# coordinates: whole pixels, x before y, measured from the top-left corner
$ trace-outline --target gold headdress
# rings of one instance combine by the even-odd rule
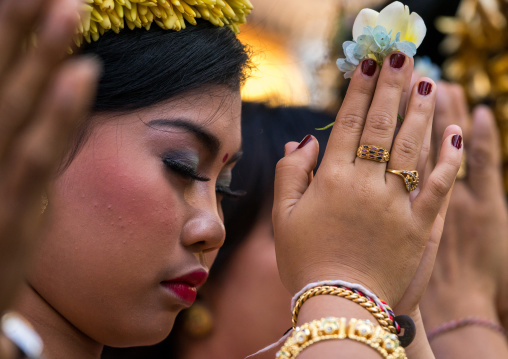
[[[246,22],[246,17],[251,11],[253,7],[249,0],[85,0],[84,10],[81,16],[81,22],[74,40],[78,47],[82,45],[84,39],[89,43],[96,40],[107,31],[112,30],[117,33],[126,26],[131,29],[144,27],[148,30],[154,22],[163,29],[178,31],[186,27],[186,22],[196,25],[196,18],[202,18],[217,26],[228,26],[236,33],[240,32],[238,26]]]

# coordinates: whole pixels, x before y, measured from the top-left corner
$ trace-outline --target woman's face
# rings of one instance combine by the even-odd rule
[[[206,279],[208,269],[225,237],[220,204],[223,192],[228,190],[232,167],[238,158],[241,142],[240,116],[241,102],[239,94],[219,87],[194,92],[172,101],[124,115],[97,115],[89,138],[68,168],[56,181],[48,193],[50,224],[38,244],[36,265],[30,273],[29,283],[52,308],[82,332],[97,342],[113,346],[152,345],[167,336],[178,312],[193,303],[196,288]]]

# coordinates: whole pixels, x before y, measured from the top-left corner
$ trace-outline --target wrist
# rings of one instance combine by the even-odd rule
[[[435,358],[433,353],[429,342],[427,336],[423,322],[421,313],[419,307],[416,307],[414,310],[407,314],[412,318],[415,324],[416,332],[415,338],[411,344],[406,348],[406,353],[408,357],[413,358],[420,358],[431,359]]]
[[[359,305],[345,298],[326,295],[318,296],[308,299],[302,307],[298,316],[297,324],[300,325],[320,318],[333,316],[336,317],[357,318],[358,319],[369,320],[374,323],[377,323],[377,319],[367,310]]]
[[[421,303],[425,325],[428,331],[442,324],[450,321],[457,320],[468,317],[476,317],[485,319],[499,324],[497,312],[494,299],[484,293],[470,292],[463,292],[459,294],[449,293],[442,295],[433,295],[431,301],[426,301]]]
[[[378,281],[374,280],[370,280],[369,276],[365,273],[353,270],[350,266],[344,269],[337,267],[328,267],[324,269],[323,268],[315,269],[306,269],[306,272],[302,274],[297,282],[293,283],[290,290],[291,293],[297,293],[303,288],[308,287],[309,283],[313,284],[328,285],[336,285],[330,282],[337,282],[337,280],[333,280],[330,278],[340,278],[340,282],[347,287],[359,286],[364,289],[385,301],[389,305],[393,307],[396,302]],[[384,287],[391,287],[388,284]]]

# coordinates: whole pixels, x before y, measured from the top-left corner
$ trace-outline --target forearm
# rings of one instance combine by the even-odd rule
[[[484,358],[508,358],[508,347],[506,343],[506,339],[499,333],[487,328],[479,326],[466,326],[443,334],[431,341],[431,345],[437,359],[444,358],[459,358],[463,359]]]
[[[454,329],[450,331],[441,333],[430,341],[431,346],[436,358],[460,358],[464,359],[473,358],[508,358],[508,345],[505,336],[498,331],[479,325],[470,325]],[[455,320],[459,320],[469,317],[480,318],[495,323],[499,324],[499,320],[494,305],[489,300],[478,295],[471,295],[466,299],[440,301],[440,305],[435,306],[434,312],[427,315],[425,319],[427,329],[430,331],[443,324]]]

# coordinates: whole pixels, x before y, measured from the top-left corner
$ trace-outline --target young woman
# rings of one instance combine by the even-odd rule
[[[197,300],[191,308],[180,315],[169,338],[158,345],[150,347],[118,349],[108,348],[103,353],[102,359],[181,358],[225,358],[243,358],[278,340],[291,325],[290,310],[291,296],[279,279],[275,254],[271,209],[273,202],[273,189],[276,163],[284,156],[284,144],[294,138],[302,138],[311,130],[321,144],[326,144],[330,131],[313,131],[334,121],[334,115],[301,107],[270,107],[264,104],[247,102],[242,104],[242,158],[233,170],[232,188],[242,188],[247,193],[237,198],[224,198],[223,205],[226,239],[211,269],[208,281],[199,291]],[[241,331],[237,331],[237,322],[239,318],[250,324]],[[320,148],[318,164],[322,158],[325,147]],[[261,302],[265,304],[256,310],[249,310]]]
[[[35,248],[37,254],[15,307],[32,323],[44,341],[48,358],[99,358],[104,345],[125,346],[156,344],[168,335],[177,313],[195,300],[196,290],[206,280],[207,272],[225,236],[220,206],[222,196],[232,194],[230,170],[241,154],[239,86],[247,57],[243,47],[228,28],[216,27],[205,21],[177,32],[156,28],[105,33],[98,41],[83,48],[83,53],[98,56],[105,65],[92,115],[82,124],[59,172],[47,187],[47,228],[37,236]],[[364,285],[402,313],[411,314],[421,329],[417,304],[430,273],[434,244],[424,253],[429,238],[435,244],[439,239],[447,201],[462,156],[460,127],[451,126],[445,131],[440,158],[433,173],[422,173],[429,138],[425,136],[434,110],[435,86],[430,79],[421,79],[411,91],[409,87],[413,61],[397,51],[385,61],[382,70],[373,60],[365,60],[354,73],[346,99],[338,115],[320,169],[313,178],[319,143],[309,135],[301,143],[291,142],[285,146],[286,156],[278,163],[274,191],[273,222],[280,280],[292,295],[310,283],[331,278]],[[347,299],[320,295],[306,302],[299,313],[298,324],[329,316],[376,320],[368,311]],[[391,148],[390,170],[419,170],[424,177],[418,195],[411,195],[398,175],[386,172],[388,165],[356,156],[360,144]],[[346,356],[376,357],[380,354],[363,344],[349,339],[313,344],[298,357],[334,357],[338,349]],[[398,111],[409,101],[407,117],[392,146]],[[415,343],[420,356],[428,346],[420,333]]]

